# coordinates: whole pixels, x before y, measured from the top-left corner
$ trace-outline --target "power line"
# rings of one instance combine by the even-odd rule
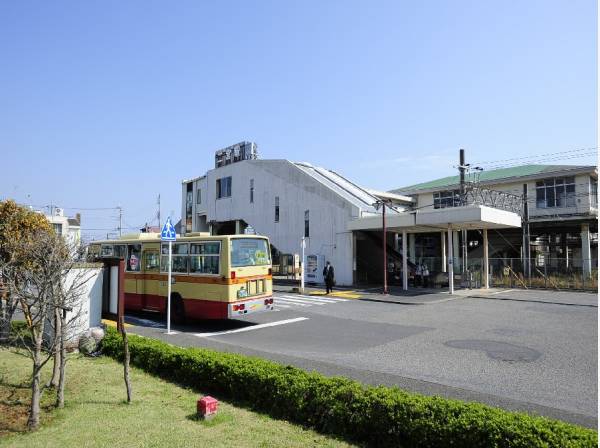
[[[503,159],[492,161],[488,161],[474,162],[470,165],[489,165],[518,160],[523,160],[527,159],[554,156],[565,154],[575,153],[584,151],[587,152],[598,149],[598,147],[590,147],[586,148],[582,148],[565,151],[552,152],[550,153],[535,155],[528,156]]]

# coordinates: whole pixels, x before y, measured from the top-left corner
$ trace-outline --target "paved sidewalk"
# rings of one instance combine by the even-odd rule
[[[456,289],[451,296],[446,289],[411,288],[407,291],[403,291],[400,287],[390,286],[390,294],[385,295],[381,293],[381,288],[369,288],[365,289],[345,287],[336,287],[331,296],[357,300],[385,303],[408,305],[424,305],[440,303],[461,299],[480,299],[522,301],[526,302],[591,307],[598,307],[598,297],[596,293],[576,291],[562,291],[522,289],[493,288],[487,289]],[[299,287],[291,285],[280,285],[276,284],[272,287],[275,292],[288,293],[300,293]],[[314,295],[325,295],[324,288],[316,286],[306,286],[303,294]]]

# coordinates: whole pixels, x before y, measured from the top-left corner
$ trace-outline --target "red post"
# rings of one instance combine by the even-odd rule
[[[385,209],[385,201],[382,201],[382,207],[383,212],[382,216],[383,222],[383,261],[384,277],[383,294],[388,294],[387,277],[387,240],[386,236],[387,232],[386,232]]]

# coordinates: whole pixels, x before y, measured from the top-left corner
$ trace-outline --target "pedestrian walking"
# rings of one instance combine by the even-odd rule
[[[323,277],[325,282],[326,288],[326,294],[329,294],[333,289],[333,287],[335,283],[334,268],[333,267],[329,261],[327,261],[325,267],[323,271]]]

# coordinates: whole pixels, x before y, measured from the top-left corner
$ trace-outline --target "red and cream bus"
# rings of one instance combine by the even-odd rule
[[[229,319],[260,311],[273,310],[272,283],[272,271],[269,240],[265,237],[254,235],[234,235],[212,236],[198,232],[178,237],[172,248],[172,277],[171,314],[174,321],[182,321],[187,318],[194,319]],[[122,237],[117,240],[96,241],[90,244],[88,251],[89,258],[117,257],[125,260],[124,305],[126,310],[147,311],[166,313],[167,301],[168,243],[161,243],[159,233],[141,233]]]

